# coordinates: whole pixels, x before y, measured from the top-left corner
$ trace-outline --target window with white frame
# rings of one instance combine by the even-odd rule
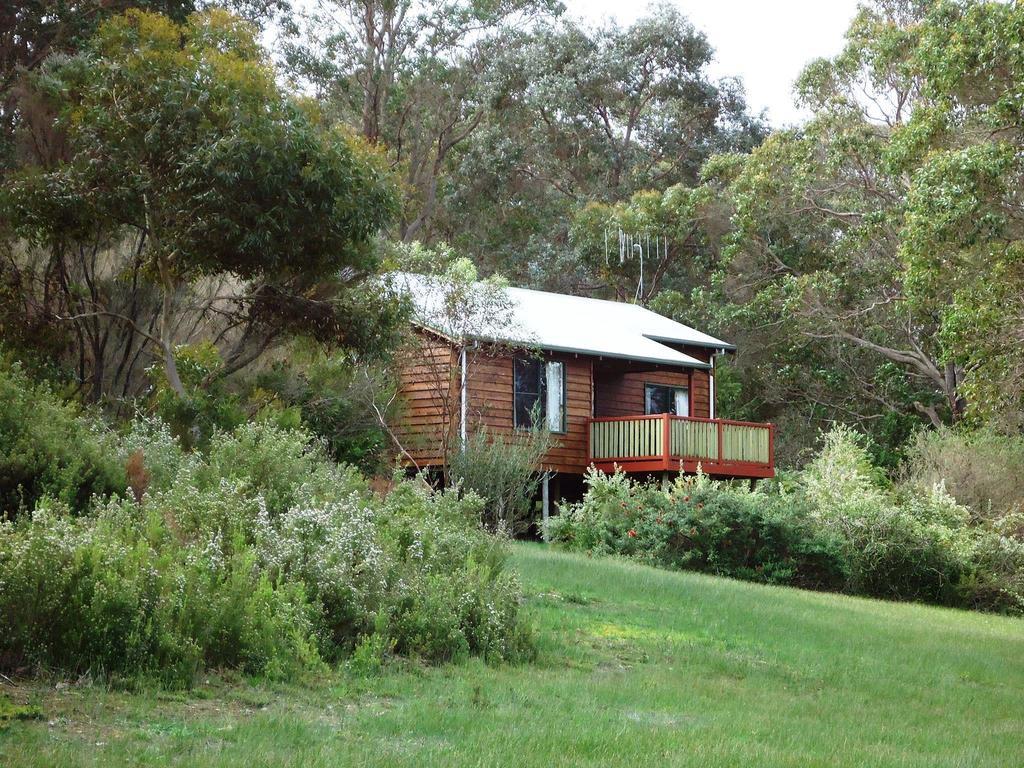
[[[690,416],[689,388],[657,384],[645,384],[645,414],[649,415],[662,414],[669,414],[683,416]]]
[[[513,379],[513,419],[515,428],[532,429],[540,422],[551,432],[565,433],[566,429],[566,381],[565,364],[561,361],[545,361],[534,358],[516,358],[514,362]]]

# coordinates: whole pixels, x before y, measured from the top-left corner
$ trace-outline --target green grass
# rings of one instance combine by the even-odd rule
[[[374,680],[337,679],[308,686],[271,687],[217,677],[187,693],[121,693],[88,686],[50,687],[0,684],[0,698],[41,708],[43,719],[0,722],[0,765],[6,766],[331,766],[668,766],[1016,766],[1024,764],[1024,620],[758,586],[690,574],[669,573],[622,562],[547,552],[539,546],[518,545],[515,553],[539,636],[540,660],[529,666],[490,668],[476,662],[440,668],[397,667]]]

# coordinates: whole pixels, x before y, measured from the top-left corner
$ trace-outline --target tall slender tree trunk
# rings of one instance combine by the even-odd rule
[[[161,243],[155,227],[155,220],[148,196],[144,192],[143,199],[148,239],[151,247],[156,254],[155,259],[161,287],[161,302],[159,340],[164,363],[165,373],[168,383],[175,393],[182,397],[186,394],[178,372],[174,356],[172,311],[174,296],[176,292],[176,283],[173,277],[169,256],[161,252]]]
[[[186,394],[178,372],[174,355],[173,336],[173,322],[172,315],[175,286],[165,259],[161,257],[159,261],[159,267],[162,295],[160,321],[160,339],[164,361],[165,373],[168,383],[177,394],[183,398]]]

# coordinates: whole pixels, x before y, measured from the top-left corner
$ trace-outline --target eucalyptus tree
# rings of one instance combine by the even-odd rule
[[[1015,3],[941,3],[935,5],[921,29],[914,59],[924,78],[923,95],[928,108],[915,109],[904,131],[894,139],[893,162],[897,169],[911,178],[900,254],[906,269],[905,290],[911,311],[936,318],[940,356],[946,373],[954,369],[958,396],[965,401],[968,416],[1018,430],[1024,427],[1024,169],[1024,48],[1024,8]]]
[[[745,374],[751,395],[805,423],[835,419],[861,422],[890,445],[920,421],[930,425],[997,417],[1019,425],[1024,384],[1022,304],[1020,162],[1024,124],[1019,107],[1024,61],[1019,52],[1024,13],[1017,5],[994,2],[924,2],[890,0],[864,5],[850,26],[844,51],[834,59],[811,62],[797,83],[798,97],[813,115],[803,128],[778,132],[750,154],[715,158],[703,169],[709,188],[731,204],[730,232],[721,242],[722,262],[713,299],[725,300],[717,313],[748,351]]]
[[[715,158],[703,169],[707,186],[731,204],[730,230],[720,242],[721,267],[715,284],[722,302],[716,312],[746,353],[739,360],[749,395],[761,401],[763,414],[786,421],[804,438],[830,419],[858,423],[871,430],[883,445],[899,443],[922,417],[937,424],[961,408],[956,386],[948,387],[937,347],[935,317],[909,311],[904,298],[900,243],[910,176],[893,168],[890,157],[892,141],[921,102],[922,76],[912,61],[919,27],[927,11],[912,1],[863,6],[848,31],[846,48],[836,58],[809,63],[797,83],[797,98],[813,115],[803,127],[777,132],[747,156],[732,155]]]
[[[557,0],[447,0],[437,3],[414,0],[320,0],[306,22],[298,25],[284,56],[294,79],[313,89],[333,117],[357,128],[365,139],[386,149],[391,162],[404,178],[405,202],[398,234],[406,243],[425,235],[436,209],[451,153],[476,131],[492,106],[485,71],[512,31],[530,25],[536,18],[561,10]]]
[[[715,263],[715,252],[710,248],[708,234],[722,214],[707,187],[676,184],[662,191],[645,190],[634,193],[629,199],[615,203],[591,202],[580,208],[572,220],[570,242],[582,265],[611,289],[619,300],[648,304],[663,292],[709,288],[709,276]]]
[[[183,22],[190,13],[208,6],[225,7],[255,23],[264,24],[277,17],[287,16],[290,0],[123,0],[18,0],[0,4],[0,171],[4,166],[32,160],[36,148],[31,134],[23,135],[21,142],[17,141],[25,104],[19,93],[19,80],[40,66],[52,54],[73,54],[78,52],[104,20],[134,8],[162,14],[177,22]]]
[[[191,15],[183,26],[161,15],[132,11],[104,22],[85,50],[74,57],[51,59],[32,81],[36,96],[50,105],[54,132],[62,135],[68,150],[50,164],[25,169],[11,178],[3,195],[4,213],[28,246],[8,264],[31,295],[32,309],[43,317],[67,324],[78,334],[81,360],[90,357],[93,397],[118,394],[104,370],[108,355],[116,352],[118,376],[147,349],[155,354],[173,391],[184,394],[175,354],[178,344],[198,339],[214,342],[223,353],[222,376],[249,365],[286,332],[302,332],[344,343],[373,345],[376,332],[368,314],[361,309],[355,285],[377,265],[372,239],[396,214],[396,190],[376,154],[359,141],[324,126],[314,106],[295,101],[280,89],[251,24],[218,10]],[[111,336],[124,340],[113,352],[103,347]]]
[[[764,137],[761,121],[748,114],[740,85],[733,79],[714,81],[706,71],[714,52],[709,42],[675,8],[660,6],[626,29],[609,24],[594,28],[572,20],[548,23],[522,34],[519,40],[497,51],[488,70],[496,110],[484,126],[458,154],[456,180],[445,202],[446,216],[440,227],[463,247],[511,275],[567,288],[602,287],[602,280],[570,249],[569,224],[577,207],[589,202],[617,203],[644,189],[666,189],[678,184],[695,185],[701,165],[713,152],[748,149]]]

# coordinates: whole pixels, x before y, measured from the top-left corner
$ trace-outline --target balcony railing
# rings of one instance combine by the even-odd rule
[[[611,471],[616,464],[626,471],[696,471],[698,464],[705,474],[735,477],[774,477],[774,427],[770,424],[662,415],[597,418],[590,420],[589,437],[589,459],[600,469]]]

